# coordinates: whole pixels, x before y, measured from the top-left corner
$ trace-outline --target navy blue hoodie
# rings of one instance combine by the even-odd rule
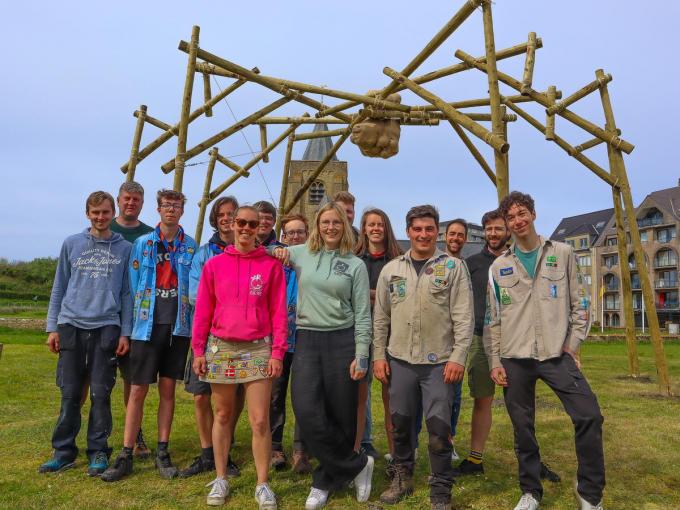
[[[117,325],[121,327],[121,336],[130,336],[132,329],[132,305],[128,277],[128,261],[132,245],[119,234],[114,232],[109,239],[99,239],[91,235],[88,228],[82,232],[68,237],[62,246],[51,294],[47,318],[47,332],[56,332],[58,324],[70,324],[81,329],[93,329],[108,325]]]

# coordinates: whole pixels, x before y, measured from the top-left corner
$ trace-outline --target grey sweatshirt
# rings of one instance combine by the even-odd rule
[[[132,245],[116,232],[108,239],[97,239],[89,233],[89,228],[82,232],[68,237],[62,246],[52,289],[47,318],[47,332],[56,332],[58,324],[70,324],[81,329],[93,329],[108,325],[117,325],[121,327],[121,336],[130,336],[132,329],[132,305],[128,277],[128,261]]]

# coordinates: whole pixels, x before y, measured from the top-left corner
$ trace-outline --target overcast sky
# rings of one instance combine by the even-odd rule
[[[390,80],[381,73],[384,65],[400,70],[455,13],[463,1],[326,2],[293,0],[286,2],[134,2],[121,0],[116,2],[14,2],[4,7],[2,23],[6,46],[0,92],[2,173],[4,188],[0,208],[1,257],[20,260],[57,255],[64,237],[87,227],[83,202],[88,193],[101,188],[115,194],[124,177],[118,167],[128,159],[135,122],[131,112],[146,103],[149,114],[170,124],[178,121],[187,56],[177,50],[178,41],[190,39],[192,24],[201,26],[201,48],[248,67],[259,66],[261,73],[361,93],[384,86]],[[680,174],[671,152],[678,146],[678,36],[679,2],[664,0],[653,4],[629,0],[577,0],[557,2],[546,0],[497,0],[493,6],[497,49],[525,42],[529,31],[536,31],[545,46],[537,52],[534,88],[542,91],[554,83],[566,96],[594,79],[594,69],[602,68],[615,77],[609,86],[617,121],[624,138],[637,146],[626,162],[636,205],[651,191],[677,185]],[[350,191],[358,197],[358,211],[370,205],[385,208],[402,238],[405,213],[410,206],[423,203],[436,204],[443,219],[461,216],[475,223],[496,203],[495,189],[446,122],[437,127],[403,127],[399,155],[387,160],[365,158],[347,141],[337,155],[349,163]],[[529,192],[536,198],[539,231],[549,236],[562,217],[613,206],[607,185],[520,120],[509,127],[511,188]],[[234,122],[230,109],[240,119],[273,100],[273,92],[248,83],[215,108],[214,117],[190,124],[189,148]],[[257,169],[228,190],[244,202],[278,198],[285,147],[284,143]],[[475,56],[484,54],[481,10],[477,12],[414,74],[420,74],[458,62],[452,53],[459,48]],[[162,174],[158,166],[175,155],[175,138],[138,166],[137,178],[147,189],[147,203],[140,219],[156,224],[155,190],[172,186],[172,175]],[[471,70],[426,86],[448,101],[482,97],[487,91],[486,75]],[[186,169],[184,190],[190,200],[182,223],[193,236],[206,166],[198,165]],[[223,155],[239,155],[259,146],[258,130],[253,126],[217,145]],[[572,109],[603,126],[597,92]],[[558,117],[556,132],[575,145],[592,137]],[[523,56],[501,62],[499,68],[521,79]],[[297,103],[287,105],[275,114],[299,115],[311,109]],[[202,103],[202,80],[196,80],[192,110]],[[605,166],[606,151],[602,145],[587,154]],[[232,171],[218,165],[214,182],[225,180]],[[142,146],[161,132],[146,125]],[[403,103],[424,104],[410,93],[403,93]],[[301,158],[306,141],[297,143],[293,157]],[[543,108],[531,107],[530,111],[544,123]],[[212,89],[228,86],[231,80],[221,77]],[[270,141],[284,128],[269,129]],[[494,162],[490,151],[478,144],[489,161]],[[205,162],[207,152],[190,162]],[[243,165],[250,156],[232,158]],[[502,85],[501,94],[516,94]]]

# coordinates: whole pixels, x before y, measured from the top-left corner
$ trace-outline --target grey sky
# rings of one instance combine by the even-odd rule
[[[5,6],[2,24],[6,45],[3,79],[0,83],[2,123],[0,142],[4,191],[0,207],[1,256],[15,260],[57,255],[63,238],[87,226],[83,201],[89,192],[101,188],[115,193],[124,176],[117,168],[128,158],[135,120],[131,113],[142,103],[149,106],[149,114],[171,124],[178,120],[187,56],[176,49],[180,39],[189,40],[193,23],[201,26],[201,47],[247,67],[258,66],[262,73],[361,93],[387,84],[382,67],[402,68],[461,6],[463,1],[320,2],[293,0],[286,2],[194,2],[16,2]],[[556,2],[545,0],[497,0],[494,10],[497,49],[525,41],[529,31],[537,31],[545,46],[537,52],[534,86],[541,91],[553,83],[567,95],[594,79],[594,69],[602,68],[614,77],[610,90],[621,135],[637,147],[626,160],[636,205],[650,191],[676,185],[680,174],[670,155],[677,144],[678,86],[677,50],[680,3],[669,1],[652,3],[615,0]],[[350,190],[358,197],[358,210],[370,205],[385,208],[402,238],[406,209],[421,202],[437,205],[443,219],[461,216],[475,222],[496,203],[495,189],[449,126],[443,122],[439,127],[403,127],[399,155],[387,160],[365,159],[349,141],[340,149],[338,157],[349,162]],[[549,235],[561,217],[611,207],[611,194],[604,183],[521,120],[509,126],[511,187],[529,192],[536,198],[539,230]],[[421,74],[456,62],[453,52],[459,48],[476,56],[484,53],[481,11],[475,13],[415,74]],[[285,148],[282,144],[258,173],[257,169],[228,190],[245,203],[269,198],[264,179],[277,201]],[[147,203],[140,219],[154,225],[157,221],[154,196],[159,187],[172,187],[172,175],[161,174],[159,165],[173,156],[177,142],[173,139],[138,167],[137,178],[147,189]],[[428,86],[449,101],[483,96],[487,89],[486,76],[471,70]],[[229,105],[239,119],[273,100],[275,94],[249,83],[229,97]],[[190,199],[182,224],[193,236],[206,165],[187,168],[184,191]],[[189,147],[234,122],[229,109],[222,102],[211,119],[201,119],[190,126]],[[603,125],[598,93],[575,106],[574,111]],[[575,145],[591,137],[558,118],[556,132]],[[237,155],[250,150],[241,134],[217,145],[223,155]],[[499,68],[521,79],[522,57],[501,62]],[[280,109],[281,114],[315,113],[302,105],[292,104]],[[603,166],[607,161],[603,145],[587,154]],[[256,127],[243,131],[254,150],[260,145]],[[196,81],[194,108],[202,101],[201,80]],[[143,145],[160,132],[147,124]],[[218,183],[232,172],[219,166],[214,179]],[[402,101],[412,104],[424,103],[405,92]],[[303,155],[304,141],[295,145],[294,157]],[[543,109],[532,107],[531,112],[544,122]],[[270,141],[282,130],[270,129]],[[233,158],[240,164],[248,160],[245,156]],[[477,144],[491,162],[491,153]],[[219,78],[221,88],[232,81]],[[206,153],[191,162],[206,161]],[[515,93],[502,86],[501,93]]]

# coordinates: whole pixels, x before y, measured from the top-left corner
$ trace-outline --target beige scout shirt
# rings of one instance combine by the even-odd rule
[[[484,337],[485,348],[490,361],[491,369],[501,366],[500,358],[533,358],[541,361],[560,356],[565,346],[575,352],[587,334],[590,324],[590,301],[577,266],[573,250],[569,245],[541,238],[534,278],[530,278],[524,267],[514,252],[514,244],[494,261],[489,271],[489,316],[486,321]]]
[[[469,274],[463,261],[452,257],[439,250],[427,261],[418,276],[411,262],[410,251],[392,260],[382,270],[377,283],[374,313],[374,360],[386,360],[386,349],[392,357],[414,364],[439,364],[449,361],[464,365],[474,330],[474,312],[472,292]]]

